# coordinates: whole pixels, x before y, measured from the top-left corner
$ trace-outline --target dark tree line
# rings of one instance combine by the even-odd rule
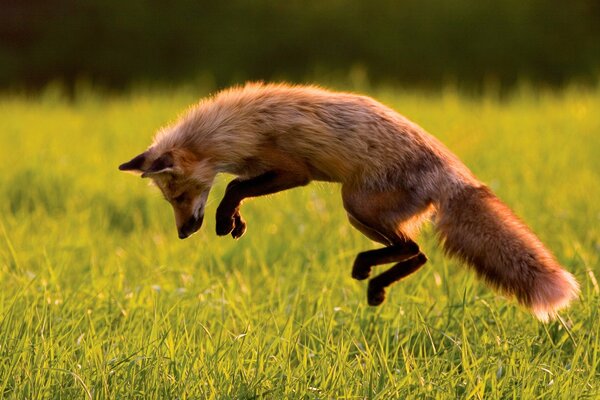
[[[372,0],[357,1],[327,0],[227,0],[219,1],[197,0],[0,0],[0,87],[40,87],[53,80],[59,80],[69,85],[81,78],[117,89],[136,82],[157,82],[179,83],[202,74],[210,74],[219,85],[246,79],[303,79],[319,71],[345,73],[355,65],[364,68],[372,80],[410,85],[437,85],[448,80],[475,85],[491,80],[508,87],[519,79],[555,86],[573,80],[595,80],[600,74],[600,2],[593,0]]]

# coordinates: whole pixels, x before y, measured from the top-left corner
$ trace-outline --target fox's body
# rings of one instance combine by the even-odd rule
[[[360,253],[355,262],[353,272],[354,278],[365,279],[374,265],[397,261],[391,269],[372,279],[369,286],[369,303],[374,305],[383,302],[385,287],[419,268],[427,260],[412,239],[422,222],[434,214],[438,231],[448,253],[466,261],[486,281],[506,294],[514,296],[544,321],[578,294],[576,280],[560,267],[551,254],[527,227],[439,141],[399,114],[370,98],[346,93],[336,93],[313,87],[256,84],[224,91],[194,106],[175,124],[162,130],[149,150],[122,166],[126,170],[138,170],[152,177],[174,207],[180,236],[185,238],[200,227],[207,195],[216,173],[225,172],[239,176],[229,186],[217,212],[217,233],[241,237],[246,226],[238,210],[244,198],[277,192],[317,180],[341,183],[344,206],[353,225],[370,238],[388,246],[383,249]]]

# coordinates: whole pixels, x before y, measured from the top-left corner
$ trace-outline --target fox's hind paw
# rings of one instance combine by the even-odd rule
[[[384,302],[386,295],[385,288],[379,286],[370,281],[368,286],[367,293],[367,298],[369,306],[378,306]]]
[[[366,279],[370,276],[371,272],[371,266],[369,262],[360,254],[356,258],[352,270],[352,278],[358,280],[362,280]]]

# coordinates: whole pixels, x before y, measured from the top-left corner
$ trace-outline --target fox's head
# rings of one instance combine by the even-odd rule
[[[119,166],[119,170],[140,173],[142,178],[151,178],[161,191],[164,197],[173,206],[179,239],[186,238],[198,230],[202,226],[206,201],[216,173],[209,160],[201,157],[187,150],[176,148],[164,151],[151,148]]]

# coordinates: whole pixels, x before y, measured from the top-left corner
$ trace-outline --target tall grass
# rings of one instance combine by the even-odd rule
[[[0,98],[0,351],[0,396],[17,399],[66,398],[440,398],[592,398],[600,396],[599,258],[600,254],[600,90],[569,89],[557,94],[523,90],[506,100],[466,98],[450,90],[434,95],[407,93],[383,88],[370,93],[428,129],[450,147],[522,217],[582,284],[581,298],[555,322],[543,325],[509,300],[495,295],[461,265],[443,256],[430,229],[426,229],[418,240],[431,260],[420,272],[393,286],[385,304],[375,309],[366,305],[366,285],[350,279],[350,267],[356,252],[377,247],[348,225],[336,185],[320,184],[246,202],[243,208],[249,231],[240,241],[215,236],[213,215],[228,177],[221,177],[212,193],[203,230],[186,241],[178,241],[170,208],[147,182],[118,172],[116,166],[146,148],[154,131],[203,94],[185,90],[166,92],[139,92],[117,98],[86,91],[70,102],[51,89],[40,97],[6,96]]]

